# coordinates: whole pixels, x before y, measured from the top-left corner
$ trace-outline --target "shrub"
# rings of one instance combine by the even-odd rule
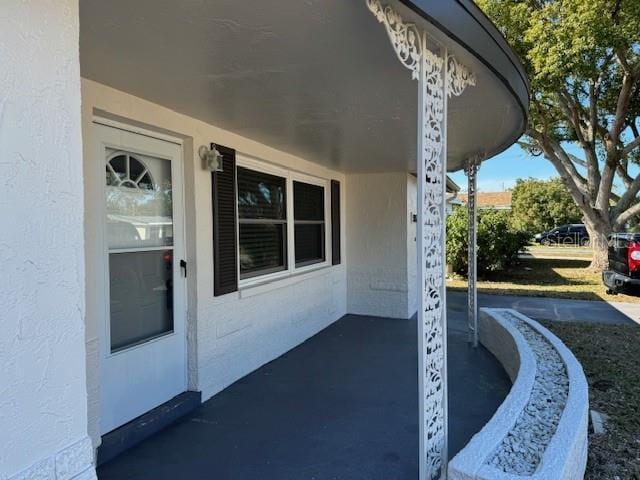
[[[511,223],[516,230],[524,230],[532,234],[544,232],[563,224],[581,222],[582,214],[565,185],[559,177],[548,180],[539,180],[530,178],[526,180],[518,179],[512,193],[512,200]]]
[[[477,237],[478,243],[478,251],[477,264],[479,273],[501,270],[513,264],[517,258],[518,254],[528,243],[528,236],[526,232],[516,230],[511,227],[510,211],[487,209],[479,212]],[[447,262],[456,273],[466,274],[468,270],[468,213],[466,208],[458,208],[447,220]]]
[[[446,257],[447,263],[455,273],[466,273],[468,268],[468,212],[467,208],[461,207],[456,209],[447,219],[446,224]]]

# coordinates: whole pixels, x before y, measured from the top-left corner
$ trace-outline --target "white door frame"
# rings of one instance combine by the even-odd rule
[[[184,154],[182,140],[108,119],[94,116],[92,124],[95,133],[93,166],[97,169],[96,177],[101,179],[96,193],[98,210],[95,214],[100,215],[100,226],[101,258],[96,264],[103,272],[103,313],[99,328],[100,411],[100,435],[104,434],[126,422],[114,422],[113,415],[105,415],[105,400],[109,360],[137,351],[139,356],[144,348],[156,343],[173,341],[179,350],[179,354],[182,365],[170,382],[175,395],[187,390],[187,376],[188,372],[187,357],[187,282],[180,265],[180,260],[186,259],[186,240],[184,184]],[[173,314],[174,328],[173,332],[115,352],[110,352],[110,294],[109,255],[106,224],[106,187],[104,179],[105,148],[121,149],[158,158],[168,158],[171,162],[174,243],[173,248]],[[153,142],[164,142],[169,150],[173,149],[177,155],[164,155],[153,149],[135,148],[136,139],[144,143],[143,137]],[[157,403],[138,413],[142,414],[158,405]],[[170,400],[171,396],[163,401]]]

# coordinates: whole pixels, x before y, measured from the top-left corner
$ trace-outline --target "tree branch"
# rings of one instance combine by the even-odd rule
[[[630,65],[629,64],[625,54],[622,48],[616,48],[615,53],[616,51],[616,57],[618,60],[618,62],[623,70],[627,76],[633,75],[633,71]]]
[[[568,157],[569,157],[571,161],[583,167],[587,168],[587,162],[584,160],[579,158],[572,154],[568,153]]]
[[[618,168],[622,153],[619,149],[620,141],[620,137],[625,124],[635,81],[633,74],[629,73],[625,70],[620,91],[618,96],[615,115],[611,128],[604,139],[606,150],[606,160],[596,199],[596,208],[602,212],[609,208],[609,203],[614,176]],[[622,61],[618,53],[619,62]]]
[[[613,182],[619,163],[609,155],[604,167],[595,202],[595,208],[600,212],[602,216],[608,216],[609,208],[609,202],[611,197]]]
[[[588,118],[578,100],[574,99],[567,92],[563,92],[558,95],[559,104],[565,115],[572,125],[577,137],[579,143],[585,154],[586,162],[582,165],[587,168],[587,182],[589,195],[592,200],[595,200],[598,188],[601,178],[595,147],[595,132],[597,128],[597,115],[593,114],[595,107],[591,98],[592,110],[592,114]],[[583,124],[589,124],[588,131],[583,130]]]
[[[559,144],[543,133],[535,131],[528,133],[540,146],[545,156],[555,167],[560,176],[567,187],[575,202],[585,215],[596,220],[598,216],[591,206],[590,197],[586,188],[586,182],[575,169],[575,167],[571,161],[563,161],[558,154],[563,151]],[[556,148],[553,147],[555,142]]]
[[[637,194],[640,190],[640,173],[630,184],[625,193],[621,196],[616,205],[612,210],[611,217],[615,219],[617,217],[628,208],[636,197]]]
[[[628,155],[629,154],[636,148],[640,146],[640,136],[637,136],[635,139],[623,147],[621,154],[623,157]]]
[[[638,202],[619,215],[614,221],[612,226],[613,230],[617,230],[623,227],[627,221],[640,213],[640,202]]]
[[[617,142],[622,131],[625,125],[626,118],[633,88],[635,82],[634,77],[631,73],[625,73],[620,91],[618,97],[614,121],[609,132],[609,137],[612,142]]]
[[[597,104],[599,93],[599,81],[590,83],[589,100],[589,121],[591,129],[590,134],[589,140],[591,144],[591,148],[595,149],[595,125],[597,125]]]
[[[559,142],[554,139],[547,139],[547,144],[552,150],[555,155],[565,168],[567,172],[571,177],[582,194],[591,197],[591,193],[589,190],[589,185],[582,175],[578,172],[568,153],[563,149]]]
[[[627,166],[620,163],[617,168],[617,172],[616,172],[620,177],[622,180],[624,184],[626,189],[628,189],[633,181],[633,177],[629,175],[627,170]]]
[[[533,156],[538,156],[542,155],[539,145],[534,142],[532,143],[526,142],[522,140],[518,140],[517,143],[520,147],[524,149],[529,151]]]
[[[580,143],[585,143],[586,141],[585,134],[589,134],[583,130],[583,126],[588,123],[587,117],[579,101],[571,96],[566,90],[565,90],[557,95],[558,102],[565,115],[573,128]]]

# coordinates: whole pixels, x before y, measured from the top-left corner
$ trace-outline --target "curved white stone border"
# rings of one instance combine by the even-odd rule
[[[498,358],[513,382],[512,389],[492,418],[485,426],[449,464],[449,478],[455,480],[500,480],[529,478],[539,480],[578,480],[584,477],[587,457],[588,401],[588,386],[581,366],[569,350],[556,336],[536,322],[514,310],[502,309],[481,309],[479,330],[481,343]],[[548,417],[554,415],[551,410],[538,417],[552,435],[541,453],[533,458],[523,456],[533,462],[530,474],[507,473],[508,468],[494,466],[497,457],[505,447],[527,434],[527,429],[521,428],[525,409],[533,404],[532,393],[540,391],[535,379],[538,373],[538,384],[541,378],[536,357],[542,358],[540,367],[556,376],[567,376],[564,380],[560,379],[559,388],[564,390],[556,401],[558,406],[563,407],[559,420],[550,422]],[[549,368],[549,358],[560,359],[563,365]],[[545,348],[553,348],[554,352],[544,357]],[[532,340],[533,346],[526,340],[525,335]],[[539,340],[544,340],[549,345],[541,345]],[[522,438],[523,444],[528,439]]]

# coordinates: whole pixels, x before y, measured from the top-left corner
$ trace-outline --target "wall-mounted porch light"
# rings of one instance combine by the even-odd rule
[[[211,143],[209,147],[203,145],[199,148],[198,152],[200,157],[203,162],[203,169],[213,172],[223,172],[223,156],[216,147],[215,143]]]

